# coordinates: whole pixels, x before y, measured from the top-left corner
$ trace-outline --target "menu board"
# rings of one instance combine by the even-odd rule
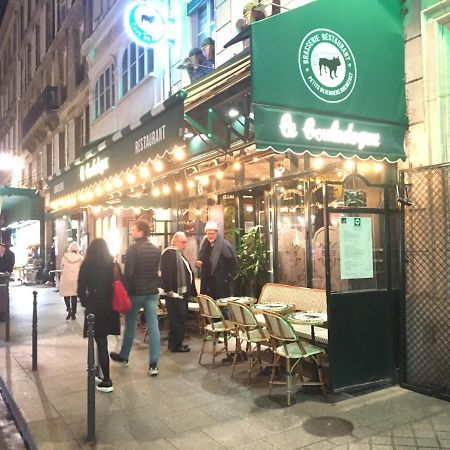
[[[341,217],[339,227],[340,259],[341,279],[354,279],[373,278],[373,255],[372,232],[372,219],[359,217]]]

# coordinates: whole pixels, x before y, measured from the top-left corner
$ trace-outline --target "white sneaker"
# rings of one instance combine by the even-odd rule
[[[102,381],[99,385],[98,383],[97,387],[96,387],[98,391],[104,392],[106,393],[113,392],[113,386],[111,381],[107,381],[103,380]]]
[[[158,375],[158,370],[157,366],[153,366],[153,367],[151,366],[148,370],[149,375],[152,377],[154,377]]]

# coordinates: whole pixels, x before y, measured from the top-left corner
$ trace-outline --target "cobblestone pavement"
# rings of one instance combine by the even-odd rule
[[[396,387],[389,387],[360,395],[332,395],[327,402],[321,395],[296,393],[296,404],[288,408],[284,406],[284,387],[274,389],[274,397],[268,397],[267,377],[257,375],[252,386],[247,386],[246,365],[241,362],[234,378],[230,378],[231,368],[229,364],[220,364],[212,370],[210,355],[206,354],[202,366],[197,363],[201,340],[194,334],[188,342],[193,349],[191,353],[177,354],[167,352],[163,341],[158,378],[147,377],[148,352],[142,333],[138,333],[128,367],[112,364],[113,394],[97,393],[97,440],[95,444],[86,444],[86,341],[82,339],[81,310],[76,321],[66,321],[63,303],[52,288],[38,288],[39,343],[38,372],[31,372],[31,335],[32,287],[11,287],[12,306],[11,345],[0,348],[0,373],[27,421],[29,429],[39,449],[174,449],[220,449],[224,448],[267,449],[379,449],[450,448],[450,403],[428,397]],[[111,337],[110,350],[118,350],[120,338]]]

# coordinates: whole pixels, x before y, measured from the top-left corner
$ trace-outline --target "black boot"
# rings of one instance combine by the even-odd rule
[[[72,314],[71,314],[70,297],[64,297],[64,299],[66,307],[67,313],[66,320],[70,320]]]
[[[76,296],[72,296],[71,299],[71,318],[72,320],[76,320],[77,304],[77,298]]]

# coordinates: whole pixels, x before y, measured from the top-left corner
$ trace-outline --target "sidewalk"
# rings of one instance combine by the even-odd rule
[[[146,371],[148,362],[147,345],[142,343],[143,334],[138,332],[128,368],[111,363],[114,392],[110,394],[96,393],[97,425],[97,444],[86,444],[86,375],[87,341],[82,338],[83,311],[81,307],[76,321],[66,321],[63,302],[53,288],[38,288],[38,372],[31,372],[31,341],[32,287],[11,287],[11,345],[0,348],[0,374],[22,412],[38,448],[43,450],[102,449],[204,449],[241,448],[262,450],[300,448],[317,449],[379,449],[450,448],[450,403],[431,398],[396,387],[390,387],[359,396],[342,395],[330,397],[329,404],[319,395],[297,394],[297,403],[289,408],[281,407],[278,401],[283,398],[283,387],[274,388],[274,399],[269,399],[266,378],[260,377],[250,389],[247,385],[246,365],[238,366],[235,379],[230,378],[231,366],[220,366],[213,370],[209,364],[199,366],[197,362],[201,340],[195,336],[190,339],[191,353],[175,354],[167,352],[163,341],[158,377],[150,378]],[[120,339],[110,337],[110,351],[119,349]],[[316,426],[320,417],[339,418],[349,422],[334,423],[333,419],[326,419],[322,425]],[[210,363],[209,355],[204,356],[204,363]]]

